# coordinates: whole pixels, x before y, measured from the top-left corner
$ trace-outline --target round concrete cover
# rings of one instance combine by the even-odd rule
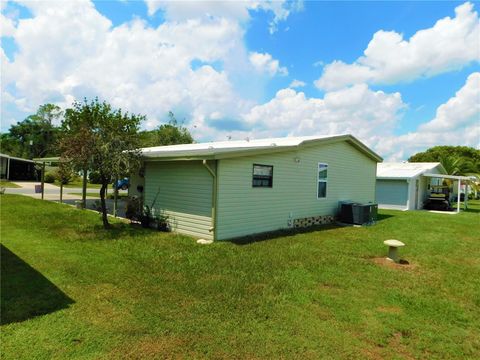
[[[405,244],[398,240],[394,239],[388,239],[390,240],[385,240],[384,243],[385,245],[393,247],[401,247],[405,246]]]

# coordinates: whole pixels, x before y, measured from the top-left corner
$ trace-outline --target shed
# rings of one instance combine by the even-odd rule
[[[376,199],[380,208],[388,209],[407,210],[422,209],[425,201],[428,198],[430,187],[441,183],[441,178],[437,178],[426,176],[429,174],[447,174],[441,163],[435,162],[386,162],[377,164]]]
[[[168,216],[171,228],[175,231],[206,239],[222,240],[281,229],[332,222],[337,212],[339,201],[374,202],[377,163],[382,158],[350,134],[334,136],[296,137],[202,143],[142,148],[143,166],[139,173],[131,176],[130,195],[139,195],[145,204]]]

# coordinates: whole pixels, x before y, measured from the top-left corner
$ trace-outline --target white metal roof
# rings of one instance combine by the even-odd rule
[[[13,159],[14,160],[22,161],[31,163],[35,163],[35,161],[27,159],[11,156],[6,154],[0,153],[0,157]]]
[[[287,149],[297,147],[307,143],[329,141],[349,141],[366,153],[378,161],[383,159],[365,145],[351,135],[344,135],[312,136],[275,138],[211,142],[151,147],[141,149],[142,156],[146,158],[172,158],[176,159],[183,158],[197,158],[201,157],[212,158],[241,156],[245,153],[259,151],[271,151]]]
[[[455,175],[437,174],[425,173],[421,175],[428,177],[441,178],[457,180],[474,181],[475,181],[475,176],[465,176]]]
[[[413,178],[431,171],[436,168],[442,173],[446,172],[441,163],[437,162],[386,162],[382,163],[377,163],[377,178],[390,179],[408,179]]]

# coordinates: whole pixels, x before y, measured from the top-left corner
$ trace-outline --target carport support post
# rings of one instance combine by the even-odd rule
[[[114,217],[117,217],[117,208],[118,190],[118,185],[117,187],[118,181],[118,177],[115,177],[114,186],[114,196],[113,213]]]
[[[460,211],[460,199],[461,185],[461,181],[459,178],[458,183],[458,187],[457,191],[458,189],[457,198],[457,213],[461,212]]]
[[[464,205],[464,210],[467,210],[468,208],[468,200],[469,188],[468,183],[465,184],[465,188]]]
[[[7,158],[7,167],[6,176],[6,180],[9,180],[10,170],[10,158]]]
[[[42,201],[44,199],[44,195],[45,179],[45,160],[42,164],[41,181],[41,197]]]
[[[82,193],[82,208],[85,209],[86,209],[86,201],[87,183],[87,170],[85,167],[83,170],[83,174]]]

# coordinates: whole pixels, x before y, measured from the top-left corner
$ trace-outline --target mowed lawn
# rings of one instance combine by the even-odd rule
[[[2,359],[103,358],[197,358],[343,359],[480,358],[480,207],[478,203],[468,212],[452,215],[417,212],[382,211],[379,224],[369,227],[326,228],[298,234],[282,234],[267,240],[244,244],[220,242],[207,246],[198,245],[189,237],[140,229],[118,222],[112,231],[104,231],[98,214],[54,203],[11,195],[1,195],[2,282],[0,334]],[[382,240],[395,238],[407,243],[400,255],[411,264],[391,266],[381,260],[387,252]]]

